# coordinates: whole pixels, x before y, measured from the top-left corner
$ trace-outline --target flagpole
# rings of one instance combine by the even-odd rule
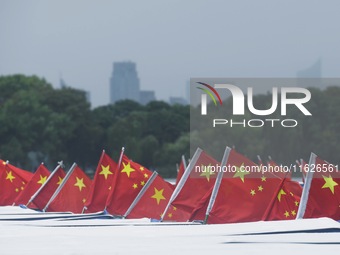
[[[127,210],[123,216],[123,220],[124,219],[129,215],[136,205],[140,200],[145,193],[149,187],[153,182],[157,176],[159,174],[155,171],[154,171],[146,183],[140,191],[132,203]]]
[[[185,157],[186,156],[182,155],[182,162],[185,170],[187,168],[187,164],[185,160]]]
[[[263,162],[260,156],[261,155],[257,155],[257,158],[260,164],[263,164]]]
[[[62,181],[59,186],[53,194],[47,203],[42,211],[45,213],[48,207],[53,201],[60,192],[61,190],[64,186],[73,172],[77,165],[78,164],[74,163],[73,164]]]
[[[206,224],[208,220],[208,218],[214,204],[219,190],[223,176],[223,170],[219,171],[214,185],[209,203],[207,207],[206,214],[203,224]],[[221,168],[226,165],[231,149],[232,148],[226,147],[221,163]]]
[[[116,182],[117,177],[118,179],[118,172],[121,166],[122,160],[124,153],[125,149],[126,148],[122,147],[118,162],[116,170],[112,181],[112,189],[111,189],[109,194],[107,198],[106,204],[104,210],[105,212],[107,208],[107,207],[111,202],[112,196],[114,195],[112,195],[114,191],[114,187],[113,184],[117,183]]]
[[[194,154],[192,159],[187,167],[185,171],[172,194],[166,207],[160,219],[161,223],[163,220],[165,215],[169,208],[171,204],[175,199],[176,198],[183,187],[188,178],[196,163],[198,159],[202,152],[202,149],[198,148],[197,147],[195,154]]]
[[[29,201],[27,202],[26,207],[28,207],[28,205],[34,201],[34,200],[45,186],[50,180],[63,164],[63,161],[60,161],[56,167],[52,172],[47,179],[40,187],[31,197]]]
[[[315,168],[315,164],[317,155],[312,152],[310,156],[309,164],[308,165],[308,170],[305,179],[305,181],[302,193],[298,210],[297,214],[296,219],[302,219],[304,216],[308,200],[309,193],[311,185],[312,179],[313,179],[314,171],[311,171],[311,167],[314,166]]]

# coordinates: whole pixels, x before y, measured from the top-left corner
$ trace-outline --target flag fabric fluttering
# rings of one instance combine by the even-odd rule
[[[268,172],[262,172],[258,166],[246,157],[227,147],[230,151],[225,168],[219,189],[210,212],[208,212],[208,223],[224,223],[247,222],[261,220],[265,214],[268,206],[278,193],[281,186],[282,179]]]
[[[62,182],[64,177],[66,176],[64,169],[60,166],[62,165],[58,165],[55,169],[50,175],[46,181],[31,198],[26,207],[30,207],[30,204],[33,203],[39,210],[43,210],[54,193],[59,186]]]
[[[291,169],[287,169],[290,171],[286,171],[285,168],[279,165],[270,157],[268,163],[267,161],[267,166],[270,172],[282,179],[284,178],[289,179],[291,179],[292,174],[290,170]]]
[[[91,185],[90,190],[87,196],[84,207],[84,213],[92,213],[102,211],[105,209],[106,203],[109,193],[112,188],[114,174],[116,173],[117,169],[117,163],[112,159],[103,151],[100,159]]]
[[[291,220],[296,218],[297,213],[300,201],[302,190],[301,185],[297,182],[290,179],[284,178],[278,193],[277,194],[269,205],[265,214],[262,220],[268,221],[269,220]]]
[[[139,218],[146,217],[154,219],[158,219],[161,217],[174,189],[171,185],[159,176],[157,175],[148,187],[146,191],[127,217],[128,218]],[[163,220],[174,221],[186,221],[188,215],[175,207],[171,207],[165,216]]]
[[[39,188],[46,182],[48,177],[49,177],[50,173],[46,167],[43,163],[39,165],[39,166],[30,180],[25,187],[25,188],[18,196],[15,200],[14,203],[16,205],[26,205],[30,199]],[[37,208],[33,202],[30,206],[30,208],[34,208],[35,209]]]
[[[86,198],[90,189],[91,183],[90,179],[83,171],[79,166],[75,165],[73,170],[69,177],[65,182],[62,188],[55,198],[50,204],[47,209],[47,211],[56,212],[66,212],[81,213],[83,209]]]
[[[309,163],[304,166],[307,173],[305,177],[305,181],[297,218],[309,218],[328,217],[336,220],[340,220],[340,174],[336,166],[325,161],[317,156],[317,155],[312,152]]]
[[[195,210],[197,206],[202,204],[202,199],[206,199],[206,193],[210,191],[213,186],[216,179],[216,174],[215,169],[219,167],[220,163],[213,158],[202,150],[203,149],[198,148],[192,158],[188,166],[182,176],[180,180],[177,184],[175,189],[162,216],[161,220],[163,220],[169,212],[167,211],[172,209],[170,208],[175,208],[183,211],[182,215],[186,214],[186,220],[189,220],[190,215],[194,209]]]
[[[152,172],[143,166],[131,160],[125,155],[123,154],[120,166],[118,171],[116,171],[113,179],[112,188],[106,202],[106,209],[110,214],[122,216],[127,210],[149,178],[152,174]]]
[[[0,196],[0,205],[12,205],[17,197],[24,189],[26,185],[29,181],[32,178],[33,174],[27,171],[21,169],[12,165],[7,162],[0,160],[0,185],[1,189]]]

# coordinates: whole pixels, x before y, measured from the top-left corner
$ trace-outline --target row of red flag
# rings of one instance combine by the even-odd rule
[[[336,220],[340,220],[340,178],[337,168],[313,154],[308,164],[301,166],[305,171],[304,184],[304,190],[299,183],[291,179],[289,173],[264,171],[261,164],[257,165],[246,157],[227,147],[223,159],[219,162],[198,148],[196,152],[188,165],[182,159],[175,185],[169,183],[154,172],[131,160],[125,155],[123,150],[117,163],[103,151],[92,181],[75,163],[66,174],[61,163],[51,173],[42,163],[34,174],[18,168],[2,160],[0,166],[0,205],[25,205],[30,208],[53,212],[93,213],[105,210],[112,215],[128,218],[139,218],[144,217],[163,220],[178,221],[192,221],[197,220],[209,223],[222,223],[243,222],[265,220],[282,220],[300,218],[330,217]],[[229,171],[215,171],[218,165],[222,169],[229,169]],[[277,166],[274,161],[267,163]],[[249,169],[258,169],[250,172]]]

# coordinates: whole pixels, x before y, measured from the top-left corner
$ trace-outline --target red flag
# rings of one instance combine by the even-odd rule
[[[60,166],[54,173],[52,177],[50,176],[44,184],[41,189],[32,202],[39,208],[37,209],[43,210],[54,193],[62,181],[65,176],[65,172]],[[30,207],[30,204],[27,206]]]
[[[49,170],[46,168],[44,164],[40,164],[40,165],[30,180],[25,187],[25,188],[18,196],[15,200],[15,204],[17,205],[22,204],[26,205],[30,199],[41,186],[41,185],[45,183],[47,179],[50,174]],[[35,206],[33,202],[30,207],[32,208]]]
[[[33,174],[27,171],[18,168],[6,162],[1,160],[0,165],[0,205],[12,205],[17,197],[24,189],[27,183],[31,178]]]
[[[158,175],[148,188],[127,218],[139,218],[146,217],[156,219],[160,219],[169,200],[171,196],[173,191],[173,187],[169,185],[169,183],[164,180]],[[171,207],[165,215],[164,220],[179,221],[186,221],[189,215],[186,213],[175,207]]]
[[[308,218],[327,217],[331,218],[335,220],[340,220],[340,174],[335,166],[323,160],[316,156],[315,164],[308,166],[310,171],[314,171],[309,193],[306,209],[304,216],[304,218]]]
[[[88,213],[101,211],[105,209],[106,202],[110,191],[113,187],[112,186],[114,174],[117,168],[117,163],[113,160],[103,151],[96,170],[93,182],[92,183],[87,197],[85,203],[86,211],[84,212]]]
[[[216,178],[216,170],[220,165],[220,163],[203,151],[202,151],[196,161],[197,162],[191,162],[192,168],[185,171],[191,171],[191,172],[188,178],[177,196],[171,204],[177,208],[191,214],[193,210],[197,208],[197,205],[201,203],[201,199],[205,197],[207,192],[211,192],[211,189],[214,185]]]
[[[48,207],[47,211],[62,212],[66,212],[81,213],[83,209],[85,201],[91,186],[91,181],[89,177],[84,173],[80,167],[75,166],[75,168],[70,176],[67,180],[63,187],[55,198]]]
[[[256,221],[261,220],[264,215],[269,204],[279,191],[282,180],[267,172],[267,173],[262,172],[256,164],[234,150],[231,150],[227,161],[224,175],[216,199],[209,216],[208,223],[222,223],[243,222]]]
[[[282,179],[284,178],[291,179],[291,177],[292,173],[291,173],[290,169],[285,169],[282,165],[280,166],[274,161],[271,159],[270,159],[267,164],[269,171],[270,172]]]
[[[149,178],[151,176],[152,172],[146,168],[137,163],[132,161],[125,155],[123,155],[121,165],[116,173],[114,177],[113,184],[113,188],[110,193],[107,200],[106,204],[106,208],[108,212],[114,215],[124,215],[127,210]]]
[[[212,186],[211,186],[204,196],[198,201],[196,207],[193,209],[191,215],[190,213],[189,221],[204,221],[206,217],[206,213],[209,202],[211,197],[212,191],[214,187]]]
[[[268,208],[262,220],[291,220],[296,218],[297,213],[300,201],[302,190],[302,188],[299,183],[285,178],[282,183],[282,185],[278,192],[276,196],[274,196],[274,200]]]

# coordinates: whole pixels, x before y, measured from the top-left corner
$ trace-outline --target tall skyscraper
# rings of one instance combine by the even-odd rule
[[[129,99],[133,100],[140,103],[140,84],[136,69],[136,63],[130,62],[117,62],[113,63],[113,70],[112,75],[110,81],[110,103],[114,103],[120,100]]]
[[[315,87],[320,88],[324,87],[322,83],[322,61],[320,57],[318,60],[309,67],[305,69],[301,70],[297,72],[298,84],[298,86],[303,87]]]

